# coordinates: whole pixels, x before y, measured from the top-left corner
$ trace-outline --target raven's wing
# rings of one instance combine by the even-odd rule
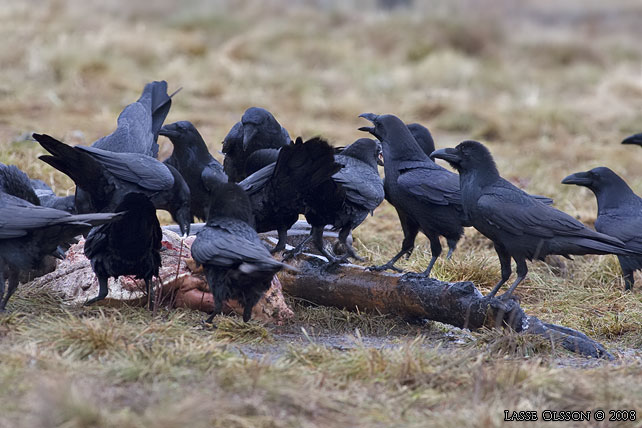
[[[384,200],[384,192],[382,183],[377,173],[373,171],[366,165],[361,166],[357,160],[351,161],[343,159],[344,163],[349,163],[350,167],[345,166],[331,177],[335,182],[340,184],[345,190],[347,199],[351,202],[364,208],[372,212]],[[340,163],[343,163],[338,158],[334,158]]]
[[[591,232],[585,225],[569,215],[545,204],[532,197],[510,183],[504,182],[484,188],[484,192],[477,202],[477,207],[485,222],[497,228],[515,235],[531,235],[546,238],[552,238],[556,236],[590,236]]]
[[[250,195],[255,193],[263,189],[273,175],[276,167],[276,162],[275,162],[257,171],[239,183],[240,186]]]
[[[610,210],[603,214],[599,215],[595,225],[600,232],[617,238],[626,244],[626,248],[642,253],[642,210],[637,209],[629,210],[625,209],[625,213],[617,212],[619,210]]]
[[[267,268],[281,266],[281,263],[273,259],[266,247],[259,242],[253,240],[249,240],[244,237],[234,233],[226,228],[215,225],[208,225],[201,230],[198,235],[191,248],[192,257],[199,263],[213,265],[223,267],[233,267],[245,263],[249,263],[263,265]]]
[[[89,227],[93,223],[107,221],[116,215],[110,213],[98,214],[74,215],[56,209],[33,205],[28,202],[10,195],[0,194],[0,239],[9,239],[24,236],[31,231],[45,227],[66,223],[80,225]]]
[[[84,253],[87,258],[91,259],[102,252],[108,247],[109,241],[109,234],[110,224],[106,224],[94,228],[90,230],[85,241],[84,246]]]
[[[136,153],[150,155],[154,154],[154,147],[156,144],[152,130],[152,118],[150,107],[139,102],[135,102],[125,107],[119,116],[117,122],[117,128],[110,134],[97,140],[91,146],[99,149],[122,153]]]
[[[89,153],[95,159],[103,165],[108,171],[121,180],[136,184],[146,189],[154,191],[167,190],[173,186],[174,180],[172,174],[165,164],[149,156],[137,153],[119,153],[98,149],[94,147],[76,146],[75,148]]]
[[[417,163],[417,165],[401,171],[397,180],[397,184],[400,191],[425,202],[437,205],[451,205],[449,204],[461,205],[461,196],[459,179],[458,175],[440,167],[438,168],[429,167]]]

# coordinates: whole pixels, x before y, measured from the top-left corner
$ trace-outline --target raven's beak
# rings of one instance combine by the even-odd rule
[[[359,131],[368,132],[373,135],[374,135],[375,129],[376,128],[372,127],[363,126],[358,128]]]
[[[258,132],[258,131],[257,127],[250,123],[247,123],[243,125],[243,149],[246,150],[251,140],[255,137]]]
[[[179,135],[179,133],[175,124],[174,123],[163,126],[159,131],[159,135],[165,136],[169,138],[171,138]]]
[[[564,184],[573,184],[581,186],[589,186],[592,182],[591,176],[589,172],[579,172],[570,175],[564,178],[561,183]]]
[[[446,149],[441,149],[433,151],[429,156],[432,160],[436,159],[441,159],[445,160],[451,164],[456,165],[460,163],[462,159],[457,149],[453,148],[444,148]]]
[[[642,146],[642,133],[639,133],[628,137],[622,141],[622,144],[638,145]]]
[[[378,117],[379,116],[373,113],[363,113],[358,116],[364,118],[367,120],[374,123]]]

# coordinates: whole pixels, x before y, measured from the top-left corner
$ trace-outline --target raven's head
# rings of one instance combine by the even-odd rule
[[[398,117],[388,114],[382,115],[378,115],[371,113],[363,113],[358,117],[362,117],[373,123],[374,127],[360,127],[359,130],[369,132],[382,142],[394,143],[393,139],[387,138],[391,136],[399,136],[405,133],[410,134],[405,124]]]
[[[494,161],[490,152],[484,145],[476,141],[468,140],[460,143],[454,148],[439,149],[431,153],[430,157],[433,159],[441,159],[445,160],[455,169],[460,172],[478,170],[497,171]]]
[[[376,164],[383,165],[381,151],[381,142],[368,138],[360,138],[341,151],[340,154],[344,156],[348,156],[362,161],[369,165],[373,166],[376,170]]]
[[[562,180],[562,184],[574,184],[580,186],[586,187],[596,193],[601,190],[623,181],[617,174],[607,167],[598,167],[588,171],[575,173],[568,176]]]
[[[166,136],[171,140],[173,144],[179,144],[190,140],[193,135],[198,133],[196,129],[192,123],[188,121],[181,121],[168,124],[163,126],[159,131],[159,135]]]
[[[258,107],[250,107],[244,113],[241,120],[243,127],[243,149],[247,150],[252,141],[258,136],[263,135],[271,139],[279,140],[284,138],[282,127],[272,114],[268,110]],[[274,145],[267,145],[269,146],[259,148],[268,148]],[[289,141],[289,136],[287,136],[287,141]]]
[[[638,133],[628,137],[622,141],[622,144],[637,145],[642,146],[642,133]]]

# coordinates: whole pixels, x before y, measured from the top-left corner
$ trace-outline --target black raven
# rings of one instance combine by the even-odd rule
[[[597,231],[617,238],[623,242],[628,249],[642,253],[642,198],[636,195],[626,182],[609,168],[599,167],[589,171],[572,174],[563,179],[562,184],[573,184],[586,187],[594,193],[597,199],[598,211],[595,227]],[[625,282],[625,289],[630,290],[634,283],[634,271],[642,268],[642,256],[630,256],[618,255]]]
[[[141,193],[132,192],[125,195],[122,201],[115,209],[119,212],[124,212],[123,216],[116,221],[93,228],[89,233],[84,245],[85,256],[90,259],[92,268],[97,277],[99,285],[99,295],[85,302],[88,305],[105,298],[108,293],[108,277],[117,278],[122,275],[132,275],[145,281],[149,304],[149,308],[153,310],[154,300],[154,288],[150,285],[154,275],[158,277],[161,264],[160,250],[162,239],[162,231],[156,213],[155,207],[148,197]]]
[[[262,150],[269,149],[278,149],[291,143],[288,132],[283,128],[269,111],[258,107],[250,107],[245,112],[240,121],[235,124],[224,139],[222,151],[225,155],[223,166],[231,182],[239,182],[248,176],[247,163],[251,165],[251,169],[256,169],[256,160],[250,160],[251,157],[263,157],[267,155]]]
[[[331,176],[342,167],[334,161],[334,150],[327,142],[319,138],[314,138],[305,142],[299,137],[295,143],[284,147],[280,151],[276,162],[261,169],[238,184],[247,192],[250,199],[257,232],[278,231],[279,240],[272,252],[280,251],[285,248],[287,231],[297,221],[299,214],[303,213],[305,208],[304,201],[314,195],[314,190],[323,182],[331,179]]]
[[[492,297],[509,278],[511,273],[511,257],[515,260],[517,267],[517,278],[502,298],[507,299],[526,276],[528,270],[526,260],[541,259],[550,254],[557,254],[562,256],[592,254],[606,254],[635,255],[634,251],[627,250],[622,242],[616,238],[591,230],[571,216],[543,203],[515,186],[500,176],[489,150],[477,141],[464,141],[455,148],[440,149],[434,152],[431,157],[445,160],[459,172],[461,184],[461,198],[463,207],[470,222],[480,233],[492,240],[500,261],[502,277],[488,296]]]
[[[92,146],[99,149],[124,153],[140,153],[156,158],[158,154],[159,147],[157,143],[158,134],[171,106],[171,98],[176,92],[171,95],[167,95],[167,83],[163,81],[155,81],[146,84],[139,99],[125,108],[118,117],[116,130],[110,134],[95,141]]]
[[[166,165],[148,155],[133,153],[120,153],[82,146],[71,147],[45,134],[33,134],[34,138],[52,155],[40,155],[40,159],[69,176],[89,197],[89,208],[83,206],[81,212],[92,211],[102,212],[115,210],[126,194],[133,192],[143,193],[150,197],[156,208],[169,211],[173,218],[181,228],[181,232],[185,235],[189,234],[189,228],[192,222],[189,187],[178,171],[170,165]],[[77,200],[76,208],[81,211],[81,205]]]
[[[332,263],[339,263],[344,261],[349,257],[360,259],[352,247],[347,241],[350,232],[357,227],[364,221],[368,214],[374,211],[384,199],[384,190],[382,181],[379,176],[377,166],[381,152],[380,143],[368,138],[361,138],[341,150],[339,154],[335,154],[335,160],[342,168],[333,175],[331,180],[326,180],[310,192],[310,196],[305,199],[305,217],[312,227],[310,236],[318,250]],[[335,253],[346,253],[343,257],[337,258],[325,250],[323,243],[323,229],[328,224],[333,226],[334,230],[339,230],[338,240],[334,249]],[[306,243],[309,238],[289,253],[287,257],[297,255]]]
[[[243,306],[243,320],[246,322],[250,320],[253,307],[269,288],[274,274],[287,265],[274,260],[252,227],[252,210],[248,195],[235,183],[226,183],[216,187],[214,192],[218,204],[211,204],[206,225],[198,234],[191,248],[191,253],[194,260],[203,266],[215,303],[215,307],[207,322],[211,322],[214,316],[221,313],[223,302],[229,299],[237,299]]]
[[[381,266],[372,266],[373,270],[393,269],[399,271],[394,264],[402,255],[412,253],[416,236],[420,230],[427,236],[430,242],[432,257],[428,267],[420,276],[429,276],[434,265],[442,250],[439,236],[445,236],[449,247],[448,257],[450,257],[463,233],[463,227],[467,225],[461,205],[458,175],[432,162],[421,149],[404,123],[394,115],[377,115],[370,113],[365,113],[360,116],[372,122],[375,127],[364,127],[359,129],[370,132],[382,142],[385,174],[384,183],[385,197],[396,209],[404,234],[404,238],[401,250],[388,262]]]
[[[85,233],[94,226],[108,222],[116,218],[120,214],[108,213],[102,213],[73,215],[63,211],[34,205],[24,200],[0,191],[0,250],[0,312],[5,310],[7,302],[18,286],[20,273],[29,270],[39,270],[46,256],[54,254],[58,246],[66,243],[81,233]],[[5,279],[8,279],[8,287],[5,294]]]
[[[223,166],[209,153],[206,144],[194,125],[187,121],[181,121],[163,126],[158,134],[168,137],[174,146],[171,156],[164,160],[165,164],[170,165],[177,169],[186,181],[190,189],[191,205],[191,211],[193,215],[206,221],[212,190],[215,186],[228,181],[227,176],[223,170]]]

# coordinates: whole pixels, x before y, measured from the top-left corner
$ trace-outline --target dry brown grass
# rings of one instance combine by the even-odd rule
[[[372,0],[284,2],[224,1],[146,2],[58,0],[49,2],[5,1],[0,10],[2,80],[0,87],[0,161],[17,164],[32,176],[48,181],[60,195],[74,191],[70,181],[35,158],[42,151],[25,137],[32,131],[47,132],[75,143],[89,143],[112,130],[122,107],[136,98],[145,81],[167,79],[171,90],[182,86],[167,120],[192,120],[216,157],[225,133],[251,104],[269,108],[292,135],[322,135],[341,146],[360,136],[358,113],[394,113],[409,122],[420,121],[431,129],[439,147],[451,146],[465,138],[478,138],[489,145],[504,176],[531,192],[555,197],[556,206],[591,224],[595,217],[595,199],[587,191],[558,183],[567,174],[601,165],[612,167],[642,194],[641,149],[618,145],[627,134],[642,131],[641,26],[642,8],[636,0],[597,1],[416,1],[415,9],[385,13],[372,9]],[[528,279],[517,289],[526,310],[547,321],[574,327],[607,344],[619,358],[613,363],[580,360],[536,338],[495,331],[471,335],[433,322],[423,327],[383,315],[359,314],[293,302],[297,319],[287,326],[240,325],[236,320],[220,320],[216,331],[201,326],[202,315],[186,311],[160,312],[156,319],[140,308],[63,308],[60,298],[45,290],[20,288],[10,304],[13,314],[0,318],[0,426],[223,426],[227,427],[388,426],[502,426],[503,409],[641,409],[639,334],[642,324],[642,299],[639,291],[624,293],[615,257],[597,256],[566,262],[566,273],[543,263],[531,263]],[[472,280],[486,292],[498,278],[499,266],[489,241],[469,229],[451,261],[439,260],[433,272],[443,280]],[[355,233],[356,248],[371,263],[382,263],[398,250],[402,236],[394,209],[385,203]],[[423,270],[431,256],[423,236],[410,259],[398,262],[404,269]],[[161,158],[170,153],[170,143],[162,140]]]

